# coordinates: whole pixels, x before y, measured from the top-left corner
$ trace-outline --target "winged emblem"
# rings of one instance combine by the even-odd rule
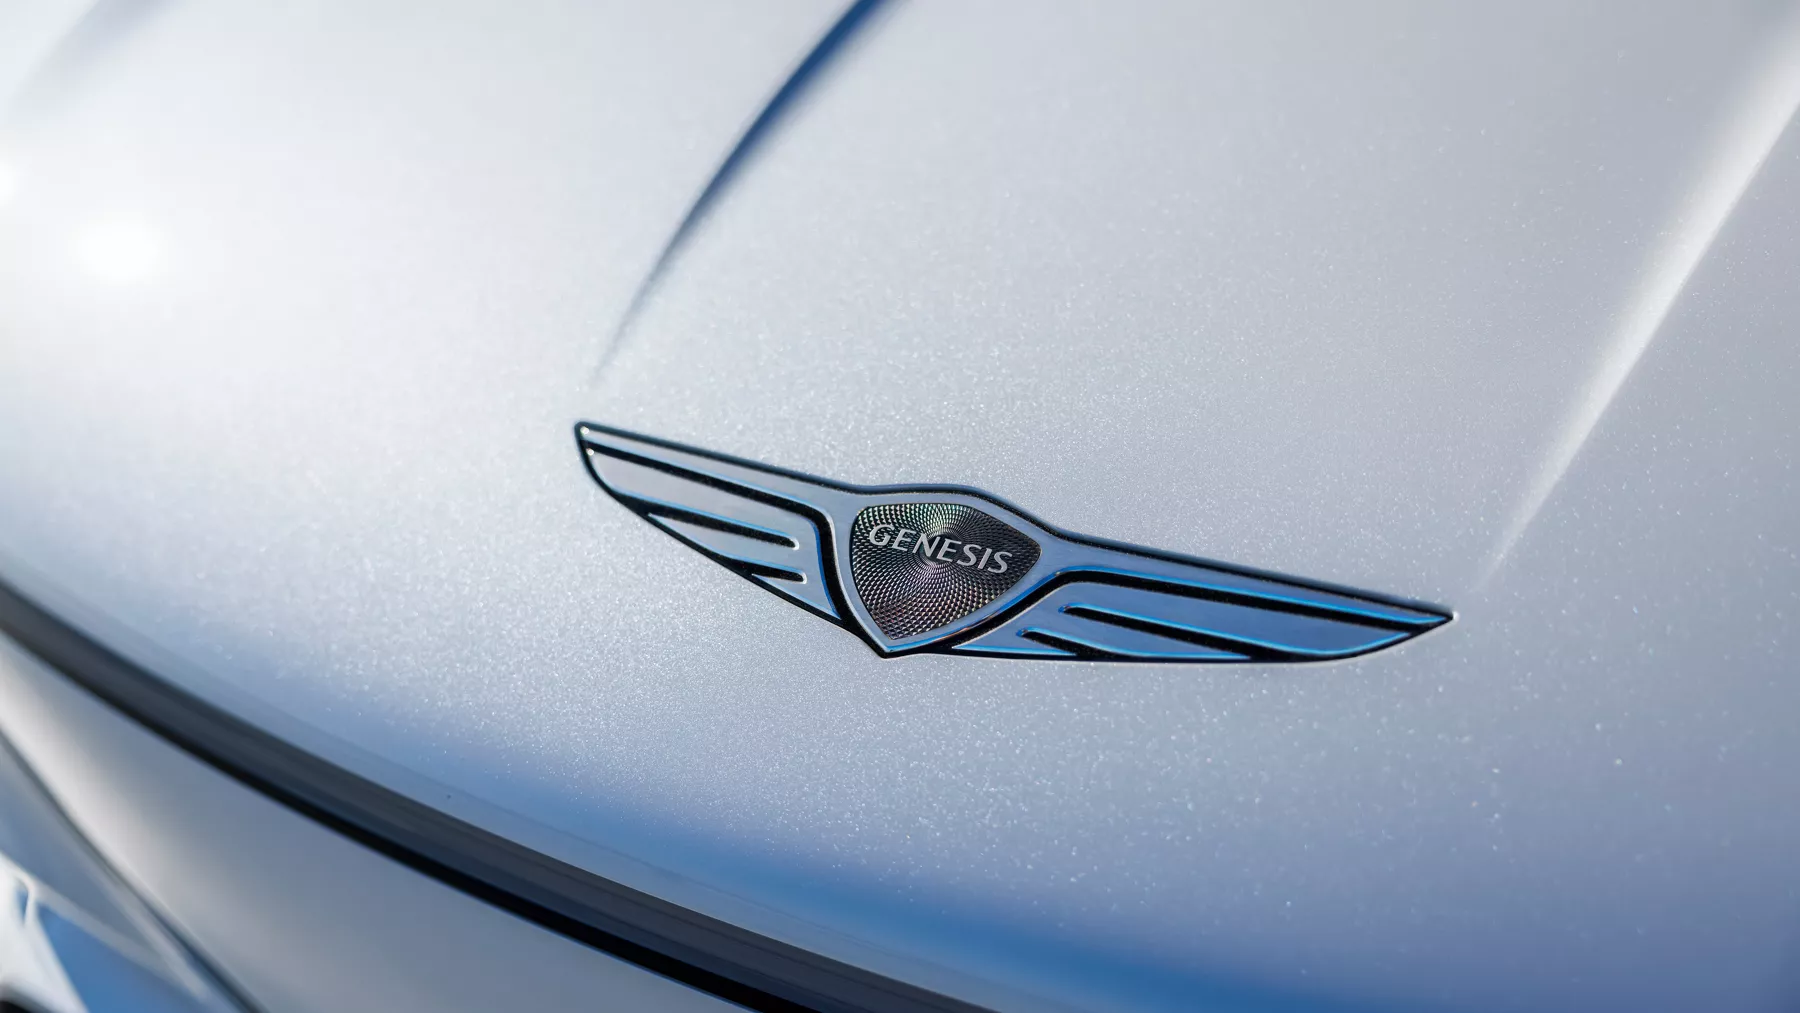
[[[882,656],[926,652],[1020,658],[1163,662],[1286,662],[1340,659],[1390,647],[1447,622],[1451,615],[1434,607],[1058,531],[985,492],[954,486],[856,487],[585,422],[576,427],[577,441],[593,478],[620,503],[681,541],[750,580],[860,637]]]

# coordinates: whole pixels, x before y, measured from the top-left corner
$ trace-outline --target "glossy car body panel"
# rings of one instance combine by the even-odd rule
[[[1785,1001],[1797,955],[1795,540],[1800,141],[1793,132],[1795,25],[1786,4],[1299,10],[1263,4],[1050,12],[901,4],[876,13],[741,166],[632,310],[639,284],[740,129],[837,12],[669,17],[662,34],[573,30],[559,17],[367,13],[297,25],[222,6],[175,3],[153,14],[3,155],[20,183],[0,216],[0,550],[8,577],[143,664],[335,762],[565,860],[771,936],[994,1008],[1182,1009],[1206,998],[1252,1007],[1763,1009]],[[976,484],[1077,530],[1455,605],[1457,623],[1395,651],[1306,670],[1147,668],[936,657],[890,662],[652,530],[597,489],[568,454],[568,426],[593,418],[857,483]]]
[[[710,1013],[741,1008],[694,991],[489,906],[378,855],[220,773],[123,717],[5,641],[0,644],[0,726],[52,779],[50,784],[94,842],[131,862],[125,871],[167,911],[179,912],[184,933],[232,972],[263,1009],[289,1011],[493,1009],[572,1010],[607,1009]]]
[[[208,967],[204,966],[95,854],[10,745],[0,737],[0,1003],[48,1013],[244,1013],[244,1008]]]

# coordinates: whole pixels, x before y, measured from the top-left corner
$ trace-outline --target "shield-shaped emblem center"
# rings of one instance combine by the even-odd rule
[[[942,628],[990,604],[1011,589],[1035,564],[1041,551],[1036,542],[1004,522],[966,505],[940,502],[882,503],[862,509],[851,526],[850,567],[857,594],[883,635],[898,642]]]

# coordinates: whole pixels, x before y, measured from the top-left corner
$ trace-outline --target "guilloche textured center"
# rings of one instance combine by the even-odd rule
[[[1034,541],[1007,524],[972,507],[953,503],[922,502],[880,504],[863,509],[852,523],[850,567],[857,594],[882,633],[890,640],[905,640],[942,628],[988,605],[1010,590],[1036,562],[1041,549]]]

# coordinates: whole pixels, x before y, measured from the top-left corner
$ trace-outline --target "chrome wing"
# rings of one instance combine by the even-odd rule
[[[621,503],[676,538],[763,587],[860,636],[883,655],[931,651],[992,657],[1172,662],[1297,662],[1343,658],[1391,647],[1449,621],[1449,612],[1429,606],[1070,534],[1053,529],[992,496],[959,486],[853,487],[598,425],[578,425],[577,439],[594,479]],[[1000,595],[969,598],[975,603],[928,631],[893,623],[892,583],[884,585],[880,603],[891,637],[872,614],[846,561],[869,547],[851,543],[864,512],[886,510],[886,518],[908,508],[935,515],[976,516],[1038,546],[1036,560]],[[909,587],[955,580],[955,555],[910,559]]]

